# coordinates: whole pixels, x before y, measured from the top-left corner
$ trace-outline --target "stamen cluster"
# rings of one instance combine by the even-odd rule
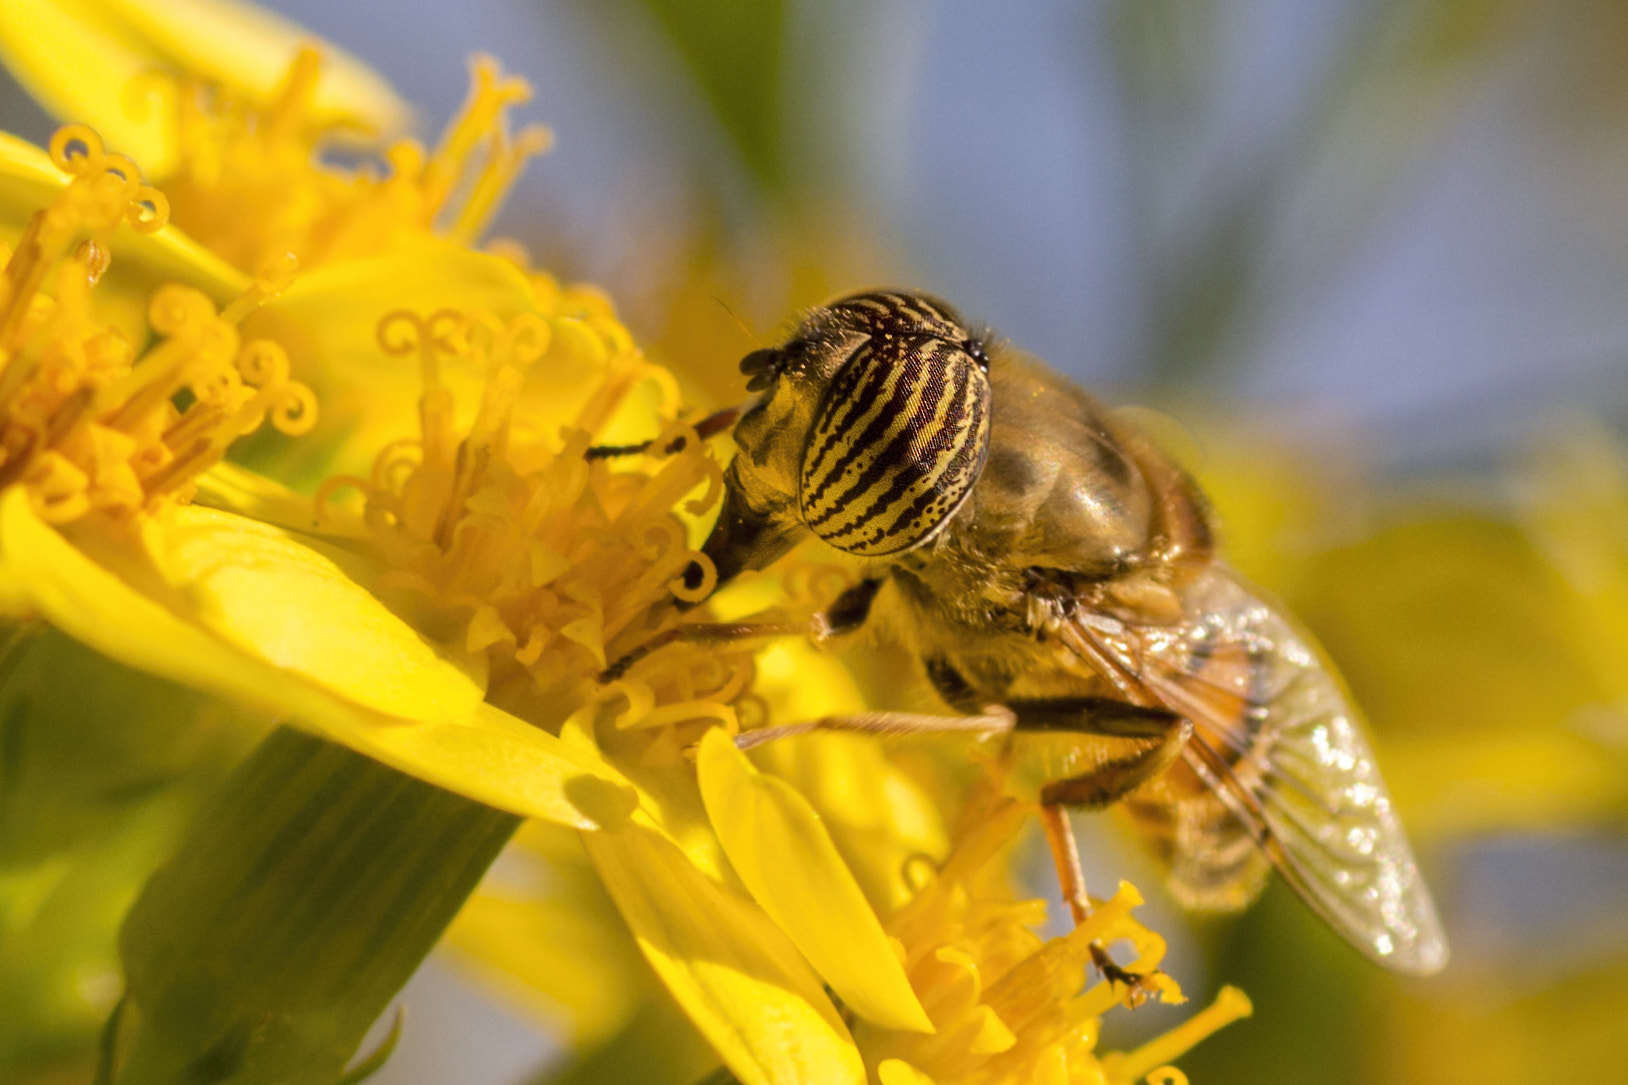
[[[93,131],[78,126],[59,130],[50,147],[52,162],[72,178],[50,206],[36,213],[14,249],[0,248],[6,267],[0,285],[0,486],[24,485],[39,516],[63,524],[98,511],[118,518],[151,509],[163,498],[187,498],[196,476],[220,460],[232,441],[259,428],[267,417],[282,433],[301,434],[316,422],[316,403],[309,389],[290,379],[288,360],[279,345],[264,339],[243,343],[235,323],[280,285],[268,275],[222,312],[201,291],[178,285],[161,286],[150,297],[145,328],[122,329],[94,301],[92,290],[111,263],[115,231],[122,225],[150,234],[165,225],[168,205],[161,193],[142,183],[134,162],[106,152]],[[132,335],[150,332],[151,342],[132,342]]]

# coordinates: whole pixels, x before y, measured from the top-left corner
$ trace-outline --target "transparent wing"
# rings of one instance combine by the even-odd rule
[[[1215,566],[1182,590],[1183,621],[1173,625],[1140,624],[1094,615],[1077,619],[1088,654],[1102,658],[1158,703],[1192,720],[1195,732],[1182,754],[1186,767],[1210,794],[1193,796],[1191,813],[1204,817],[1206,838],[1223,845],[1234,829],[1255,842],[1304,900],[1352,944],[1374,960],[1398,972],[1429,975],[1444,966],[1448,950],[1438,917],[1378,770],[1358,716],[1340,682],[1308,636],[1226,567]]]

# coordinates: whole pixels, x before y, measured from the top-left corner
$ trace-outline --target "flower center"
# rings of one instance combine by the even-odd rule
[[[598,677],[612,661],[681,617],[672,600],[700,601],[716,582],[708,560],[688,543],[690,529],[676,508],[693,517],[705,512],[722,495],[722,468],[689,425],[649,421],[660,449],[686,438],[673,453],[613,463],[584,454],[641,385],[665,390],[669,417],[676,405],[670,376],[640,355],[597,295],[572,288],[550,293],[544,281],[536,292],[541,311],[505,321],[444,311],[429,317],[398,311],[381,320],[377,337],[384,353],[416,360],[422,375],[418,438],[393,442],[378,454],[367,477],[332,477],[318,493],[319,510],[346,488],[361,491],[363,522],[392,570],[379,587],[404,590],[460,615],[467,649],[486,653],[493,666],[489,698],[508,705],[524,700],[523,714],[543,724],[554,722],[549,705],[574,706],[599,694]],[[743,649],[683,651],[681,646],[635,682],[618,685],[630,703],[623,722],[650,725],[686,720],[736,721],[729,706],[750,680],[750,654]],[[558,438],[538,433],[530,411],[517,412],[532,367],[565,361],[598,373],[574,414],[561,416]],[[447,379],[449,365],[484,374],[483,390],[472,420],[460,426]],[[686,571],[697,562],[706,572],[699,582],[686,581]],[[528,406],[542,414],[551,404],[532,398]]]

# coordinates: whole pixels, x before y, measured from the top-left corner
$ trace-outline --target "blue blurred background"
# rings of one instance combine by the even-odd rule
[[[638,336],[682,372],[696,401],[719,406],[739,393],[733,360],[785,328],[798,309],[848,287],[893,281],[928,288],[1115,402],[1146,402],[1180,417],[1242,567],[1286,597],[1326,642],[1374,718],[1386,767],[1449,921],[1458,957],[1438,981],[1397,983],[1348,956],[1279,889],[1243,920],[1188,928],[1149,891],[1151,923],[1176,943],[1170,967],[1195,996],[1234,981],[1254,996],[1258,1012],[1182,1060],[1196,1081],[1567,1081],[1628,1062],[1628,854],[1623,831],[1628,755],[1628,642],[1614,623],[1617,578],[1628,577],[1628,489],[1621,444],[1628,417],[1628,7],[1619,0],[1050,0],[1029,3],[604,0],[357,5],[285,0],[272,6],[380,68],[434,133],[466,94],[465,56],[491,52],[537,92],[523,115],[553,127],[557,149],[529,169],[497,224],[561,276],[604,285]],[[517,1082],[536,1069],[549,1041],[434,960],[409,990],[409,1034],[379,1082]],[[1091,843],[1094,880],[1157,881],[1129,848]],[[1,104],[6,127],[42,142],[54,125],[9,86]]]

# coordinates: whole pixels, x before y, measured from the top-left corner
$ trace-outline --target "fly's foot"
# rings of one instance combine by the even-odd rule
[[[1159,995],[1159,986],[1154,979],[1161,974],[1156,970],[1149,973],[1132,972],[1118,966],[1098,943],[1092,943],[1091,954],[1094,965],[1111,987],[1123,986],[1125,990],[1124,1000],[1131,1009],[1138,1007]]]

